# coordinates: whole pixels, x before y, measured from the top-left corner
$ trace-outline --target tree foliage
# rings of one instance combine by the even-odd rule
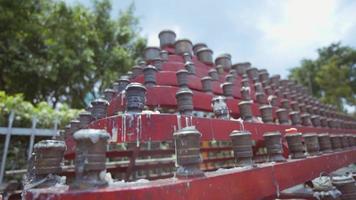
[[[36,118],[37,122],[37,128],[54,128],[54,122],[58,120],[58,128],[64,128],[65,125],[69,123],[72,119],[76,118],[81,110],[74,109],[70,109],[67,104],[61,104],[57,109],[53,109],[47,102],[40,102],[34,106],[31,102],[25,101],[22,94],[8,95],[4,91],[0,91],[0,113],[1,111],[0,120],[0,126],[7,126],[8,122],[8,117],[11,111],[15,112],[15,117],[13,127],[20,127],[31,128],[32,123],[32,119]]]
[[[85,106],[85,99],[95,98],[102,89],[109,86],[120,74],[126,72],[128,68],[134,64],[135,59],[145,46],[146,40],[140,37],[139,32],[138,20],[134,15],[134,6],[130,6],[127,10],[120,12],[118,19],[110,18],[111,6],[110,0],[93,1],[93,8],[89,9],[81,5],[70,6],[61,1],[45,0],[28,1],[24,0],[0,0],[0,89],[10,94],[22,93],[25,100],[35,103],[42,101],[49,101],[54,106],[59,102],[67,102],[71,107],[81,108]]]
[[[345,103],[350,106],[356,106],[356,49],[346,46],[342,46],[339,42],[331,45],[330,46],[318,49],[318,58],[314,60],[307,59],[302,60],[301,65],[292,69],[290,74],[290,78],[296,80],[303,85],[309,88],[314,96],[320,98],[322,102],[336,105],[342,112],[344,108]]]

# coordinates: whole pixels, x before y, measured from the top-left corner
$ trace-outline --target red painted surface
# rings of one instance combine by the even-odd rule
[[[235,199],[244,200],[261,199],[264,197],[277,194],[277,189],[282,190],[297,184],[299,184],[316,177],[322,172],[330,172],[356,161],[356,150],[351,150],[321,156],[298,160],[289,161],[284,163],[272,164],[261,166],[251,169],[239,170],[235,169],[231,171],[206,173],[206,177],[193,179],[182,180],[172,179],[163,179],[128,187],[118,186],[99,189],[95,189],[88,191],[70,191],[64,192],[44,190],[31,190],[25,195],[25,199],[48,199],[46,198],[68,200],[81,199],[92,200],[103,199],[110,200],[143,199],[147,200],[160,199],[168,199],[172,200],[185,199],[191,200],[202,199],[207,200],[226,199]]]

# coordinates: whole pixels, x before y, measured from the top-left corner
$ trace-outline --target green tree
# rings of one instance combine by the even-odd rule
[[[332,104],[337,106],[339,110],[343,111],[345,104],[352,106],[356,106],[356,49],[346,46],[342,46],[339,42],[331,45],[330,46],[318,49],[318,58],[314,60],[306,59],[302,60],[301,65],[292,69],[289,77],[292,79],[297,81],[311,90],[313,95],[319,98],[322,102]]]
[[[22,0],[0,0],[0,90],[5,90],[8,94],[23,93],[25,99],[35,103],[42,101],[49,101],[54,107],[59,102],[65,102],[76,108],[81,108],[85,106],[85,100],[88,96],[92,98],[97,97],[98,92],[109,86],[120,74],[124,73],[134,64],[135,60],[146,44],[146,40],[139,35],[140,31],[138,20],[134,15],[134,6],[130,6],[127,10],[120,12],[118,19],[110,18],[111,6],[110,0],[93,1],[93,9],[89,9],[81,5],[70,6],[61,1],[43,0],[30,1]]]

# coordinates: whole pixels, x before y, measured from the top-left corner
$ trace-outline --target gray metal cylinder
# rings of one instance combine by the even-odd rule
[[[168,47],[173,47],[175,42],[176,37],[176,33],[174,31],[170,30],[162,30],[159,34],[160,46],[161,48]]]
[[[269,80],[269,72],[268,74],[267,70],[260,70],[258,73],[259,80],[260,82],[264,82]]]
[[[289,100],[287,99],[281,99],[280,103],[280,107],[285,109],[288,110],[289,108]]]
[[[265,123],[269,123],[271,124],[273,123],[273,119],[272,106],[268,105],[262,105],[264,106],[260,106],[261,117],[263,122]]]
[[[289,118],[287,109],[281,108],[280,108],[276,110],[276,114],[278,119],[279,124],[287,125],[291,124],[289,122]]]
[[[135,78],[143,73],[143,67],[139,66],[140,65],[136,65],[132,67],[132,78]]]
[[[197,55],[197,51],[202,48],[207,48],[207,45],[204,43],[196,43],[195,45],[194,43],[193,49],[194,55]]]
[[[320,150],[318,139],[318,135],[314,133],[309,133],[307,134],[303,134],[304,141],[306,148],[306,150],[309,156],[319,155],[320,154],[319,150]]]
[[[192,115],[193,109],[194,109],[193,104],[193,92],[187,88],[182,88],[178,90],[176,94],[176,98],[177,102],[178,110],[181,114],[186,115]]]
[[[121,93],[124,89],[125,91],[126,86],[130,83],[130,81],[127,76],[121,76],[119,80],[116,80],[114,84],[113,83],[113,88],[117,93]]]
[[[239,63],[232,65],[232,68],[236,70],[237,74],[241,76],[244,74],[246,74],[246,70],[251,67],[251,63],[247,62],[242,62],[244,63]]]
[[[214,114],[217,118],[222,119],[230,119],[229,111],[228,107],[226,103],[226,98],[222,96],[216,96],[212,98],[211,103]]]
[[[351,175],[346,175],[348,176],[344,176],[332,177],[332,184],[342,193],[341,196],[341,200],[355,200],[356,198],[356,188],[355,181]]]
[[[234,84],[229,82],[226,82],[222,84],[223,93],[225,97],[229,98],[233,98],[233,88]]]
[[[92,111],[91,113],[93,117],[97,120],[98,119],[105,118],[107,114],[107,108],[109,104],[109,102],[103,99],[100,99],[100,98],[91,102],[92,106],[93,106]]]
[[[110,138],[109,134],[105,130],[93,129],[83,129],[74,133],[74,139],[76,143],[75,171],[76,174],[74,183],[70,187],[73,189],[86,189],[100,187],[104,187],[108,185],[107,181],[105,180],[106,168],[106,151],[108,139]]]
[[[349,144],[348,140],[347,135],[343,134],[342,136],[341,134],[341,142],[343,149],[348,149],[350,147]]]
[[[199,177],[205,175],[200,169],[200,165],[202,161],[200,155],[200,140],[201,134],[194,126],[190,126],[179,130],[173,134],[174,139],[175,143],[176,152],[176,156],[178,167],[176,174],[177,178],[186,178]]]
[[[243,78],[241,81],[241,86],[245,87],[249,87],[249,79],[247,78]]]
[[[81,129],[83,129],[87,127],[94,119],[91,113],[86,111],[82,112],[79,114],[80,128]]]
[[[60,183],[60,177],[57,175],[62,171],[61,165],[66,147],[65,143],[63,141],[53,140],[42,140],[34,145],[34,150],[33,155],[30,161],[31,162],[27,172],[27,182],[32,185],[35,185],[35,188],[46,188],[54,186]]]
[[[210,76],[206,76],[202,78],[201,77],[202,88],[204,92],[212,94],[212,84],[213,80]]]
[[[258,80],[258,72],[257,68],[253,67],[249,68],[246,70],[246,72],[248,76],[251,80],[256,81]]]
[[[126,111],[130,112],[141,113],[143,110],[145,105],[146,99],[146,89],[142,84],[138,83],[131,83],[127,86],[126,93]]]
[[[267,98],[268,101],[271,106],[278,106],[278,100],[277,96],[273,95],[269,95]]]
[[[289,153],[290,154],[292,159],[297,159],[304,158],[306,157],[304,153],[305,148],[303,144],[302,138],[302,134],[300,133],[295,133],[291,134],[286,134],[285,137],[288,145]]]
[[[190,74],[195,74],[196,73],[195,66],[193,62],[186,62],[184,66],[185,68],[189,73]]]
[[[320,145],[320,151],[322,151],[324,153],[328,153],[332,152],[332,146],[329,134],[319,134],[318,137],[319,147]]]
[[[161,49],[157,47],[146,47],[144,50],[144,60],[147,61],[152,61],[153,59],[160,58],[160,53]]]
[[[296,126],[300,126],[301,124],[301,120],[300,113],[297,111],[293,111],[289,113],[289,114],[291,121],[292,125]]]
[[[241,167],[245,166],[249,166],[253,165],[253,152],[252,148],[253,144],[252,142],[251,133],[247,131],[241,131],[235,130],[231,132],[230,137],[230,138],[232,142],[232,146],[234,153],[235,161],[236,165]]]
[[[250,88],[248,87],[244,87],[244,85],[241,89],[241,96],[242,100],[251,100],[250,92]]]
[[[218,81],[219,80],[219,76],[216,70],[215,69],[211,69],[208,71],[208,75],[215,81]]]
[[[146,87],[152,87],[156,85],[156,75],[158,71],[159,70],[155,69],[157,68],[151,65],[146,66],[143,70],[144,76],[144,83]]]
[[[291,101],[290,104],[292,110],[295,111],[300,111],[298,102],[296,101]]]
[[[321,127],[328,127],[328,125],[327,118],[325,117],[321,117],[320,119],[320,123]]]
[[[202,63],[211,64],[209,65],[213,64],[213,51],[211,49],[207,48],[200,48],[196,53],[199,61],[204,62]]]
[[[167,62],[169,58],[169,54],[168,51],[164,50],[161,50],[160,55],[160,57],[163,62]]]
[[[314,127],[320,127],[321,126],[320,117],[318,115],[315,115],[311,116],[311,122]]]
[[[253,118],[252,111],[251,107],[252,103],[251,101],[242,101],[238,103],[239,110],[240,114],[240,117],[245,121],[252,121]]]
[[[114,89],[108,88],[104,90],[104,95],[106,100],[109,102],[113,99],[116,93],[116,91]]]
[[[236,77],[232,74],[227,74],[225,77],[225,81],[228,82],[233,83],[235,81]]]
[[[223,75],[224,73],[224,69],[222,65],[217,65],[215,68],[217,71],[219,75]]]
[[[192,54],[193,52],[192,48],[193,48],[192,42],[188,39],[178,39],[180,40],[176,40],[174,44],[175,48],[175,53],[179,55],[184,55],[182,54],[187,53]]]
[[[184,62],[192,62],[192,55],[191,54],[186,52],[186,53],[183,54],[183,58]]]
[[[305,113],[301,115],[301,122],[303,126],[311,126],[312,124],[310,119],[310,115]]]
[[[333,151],[338,151],[342,150],[342,146],[341,139],[338,135],[331,135],[330,138],[331,144]]]
[[[177,82],[179,87],[188,87],[188,80],[189,72],[187,70],[183,69],[176,72],[176,74]]]
[[[256,92],[255,94],[256,102],[260,104],[266,104],[267,102],[267,98],[264,92]]]
[[[215,65],[222,65],[225,71],[229,71],[231,68],[232,63],[231,62],[231,56],[230,56],[226,54],[222,54],[224,55],[219,55],[215,60]]]
[[[254,85],[256,94],[257,92],[260,93],[264,93],[264,91],[261,83],[259,82],[258,82],[254,83]]]
[[[268,159],[271,162],[283,162],[287,160],[283,157],[282,136],[279,132],[267,132],[263,134],[264,140],[265,145],[267,149]]]

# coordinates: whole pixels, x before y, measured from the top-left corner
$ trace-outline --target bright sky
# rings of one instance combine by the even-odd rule
[[[288,69],[298,65],[301,58],[315,58],[317,48],[328,45],[333,42],[341,41],[345,45],[356,47],[356,1],[350,0],[254,0],[245,1],[231,0],[218,1],[214,0],[130,0],[113,0],[113,17],[117,17],[119,10],[125,9],[134,1],[136,8],[136,14],[141,20],[142,34],[148,38],[149,45],[159,46],[158,33],[163,29],[173,29],[177,34],[179,38],[188,38],[194,42],[204,42],[213,50],[215,56],[225,52],[232,54],[233,62],[249,61],[258,68],[266,68],[272,74],[280,74],[285,78],[288,74]],[[80,2],[90,7],[90,0],[66,0],[67,3]]]

